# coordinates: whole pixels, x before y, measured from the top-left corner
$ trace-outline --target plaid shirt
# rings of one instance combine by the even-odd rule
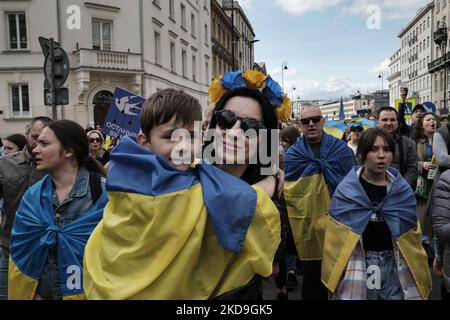
[[[355,248],[349,260],[345,273],[332,297],[333,300],[366,300],[367,290],[367,270],[364,252],[361,238]],[[422,300],[422,297],[417,287],[412,274],[398,248],[395,243],[393,244],[394,255],[397,267],[399,280],[402,288],[405,300]]]

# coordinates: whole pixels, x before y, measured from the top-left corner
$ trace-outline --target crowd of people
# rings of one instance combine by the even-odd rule
[[[136,138],[122,137],[119,141],[103,135],[100,127],[85,129],[72,120],[52,120],[46,117],[34,117],[23,134],[13,134],[3,140],[4,155],[0,157],[0,184],[1,212],[0,299],[185,299],[254,300],[263,298],[263,281],[273,277],[278,299],[285,299],[297,285],[296,272],[303,276],[301,291],[302,300],[424,300],[429,298],[433,286],[431,272],[440,280],[442,300],[450,297],[450,182],[450,127],[422,105],[415,106],[409,126],[405,120],[405,106],[380,108],[367,118],[375,121],[377,127],[366,129],[358,122],[348,122],[348,133],[341,140],[324,132],[325,120],[319,107],[307,106],[302,109],[299,124],[290,123],[290,101],[271,77],[256,71],[226,73],[213,81],[209,89],[211,107],[204,116],[199,100],[180,90],[171,89],[160,90],[146,99],[140,114],[141,129]],[[202,123],[202,143],[196,143],[195,122]]]

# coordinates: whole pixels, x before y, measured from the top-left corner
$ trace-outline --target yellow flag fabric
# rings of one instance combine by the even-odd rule
[[[274,256],[280,241],[280,223],[278,211],[269,197],[260,189],[256,187],[257,195],[256,211],[239,255],[224,248],[218,240],[203,201],[201,184],[194,184],[192,188],[156,196],[152,196],[122,192],[109,192],[109,202],[104,211],[104,217],[92,234],[85,249],[84,266],[84,291],[88,299],[210,299],[245,285],[257,274],[267,277],[271,275]]]
[[[330,195],[323,174],[320,173],[309,176],[305,176],[293,181],[286,181],[284,191],[287,200],[288,198],[287,206],[289,219],[296,247],[300,260],[320,260],[322,256],[326,219],[328,215],[328,210],[330,202]]]

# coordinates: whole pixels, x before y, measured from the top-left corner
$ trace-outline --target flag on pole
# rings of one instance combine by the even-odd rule
[[[339,119],[342,120],[346,119],[345,118],[344,105],[342,96],[341,95],[340,106]]]

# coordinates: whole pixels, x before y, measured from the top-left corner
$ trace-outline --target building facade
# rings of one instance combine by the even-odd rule
[[[431,87],[432,89],[431,77],[429,73],[428,66],[432,59],[433,14],[434,3],[430,2],[422,8],[398,35],[400,39],[401,70],[401,85],[405,86],[409,89],[408,98],[414,98],[418,104],[427,101],[431,101],[432,96]]]
[[[435,0],[433,13],[432,24],[433,30],[431,43],[432,51],[432,60],[428,65],[430,76],[432,80],[432,101],[440,111],[441,109],[448,108],[449,94],[448,89],[450,57],[448,42],[448,29],[447,25],[450,14],[450,6],[447,0]]]
[[[213,70],[212,74],[214,78],[223,73],[233,70],[233,57],[235,60],[234,65],[238,65],[239,63],[237,59],[236,48],[235,49],[234,56],[232,52],[232,39],[239,39],[239,33],[236,27],[233,26],[231,20],[226,13],[222,6],[222,0],[211,0],[211,22],[212,30],[211,37],[213,61]]]
[[[252,26],[241,6],[239,5],[238,1],[232,0],[223,0],[223,7],[228,16],[233,22],[238,31],[239,37],[232,42],[232,48],[234,43],[235,54],[237,54],[237,66],[234,68],[240,70],[252,69],[254,61],[254,43],[260,40],[255,40],[255,34]]]
[[[142,0],[126,2],[118,0],[87,2],[79,0],[62,0],[48,1],[45,7],[38,0],[18,1],[0,1],[0,38],[4,39],[0,44],[0,136],[21,132],[32,117],[42,115],[51,116],[51,107],[44,106],[43,87],[44,78],[43,69],[44,58],[37,37],[54,38],[68,54],[70,62],[70,73],[65,85],[69,90],[69,105],[58,107],[58,119],[73,119],[83,126],[102,125],[115,87],[118,86],[145,97],[161,89],[171,87],[181,89],[198,98],[205,109],[207,105],[208,86],[212,78],[212,47],[210,31],[211,15],[210,0]]]
[[[389,94],[390,98],[389,101],[389,105],[393,107],[395,106],[395,100],[400,98],[401,75],[401,51],[399,48],[395,54],[390,57],[389,62],[389,75],[387,79],[389,84]]]

